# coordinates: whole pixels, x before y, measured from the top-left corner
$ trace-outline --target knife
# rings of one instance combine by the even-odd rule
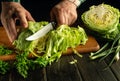
[[[25,39],[28,41],[32,41],[42,37],[47,34],[51,29],[52,31],[55,25],[55,22],[51,22],[38,31]]]

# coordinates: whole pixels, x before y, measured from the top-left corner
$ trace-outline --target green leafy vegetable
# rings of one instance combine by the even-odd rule
[[[12,53],[13,51],[4,46],[0,45],[0,55],[7,55]]]
[[[3,62],[5,61],[0,60],[0,72],[1,74],[5,74],[10,68],[10,66],[8,62]],[[5,55],[12,54],[13,51],[2,45],[0,45],[0,55]]]
[[[7,73],[10,68],[8,67],[10,67],[9,63],[5,62],[0,60],[0,73],[3,74]]]
[[[36,22],[38,23],[30,21],[28,22],[29,26],[29,30],[30,30],[34,33],[41,29],[43,27],[49,23],[46,21]]]
[[[116,60],[117,61],[119,60],[119,52],[120,52],[120,34],[117,35],[114,41],[107,42],[99,51],[96,52],[94,52],[95,53],[91,52],[90,59],[94,60],[94,59],[100,58],[100,61],[104,60],[106,57],[108,57],[109,55],[112,55],[111,59],[112,58],[109,64],[110,67],[112,63]],[[101,58],[100,57],[101,57]]]
[[[119,9],[115,8],[110,5],[105,4],[101,4],[96,6],[95,5],[91,6],[89,10],[83,13],[81,17],[82,19],[82,20],[86,26],[88,28],[96,33],[97,33],[98,36],[101,37],[108,39],[113,40],[119,32],[119,31],[118,27],[120,14]]]
[[[29,66],[28,65],[29,61],[27,57],[29,53],[30,52],[23,52],[22,54],[18,54],[16,57],[16,62],[13,64],[17,67],[16,68],[21,75],[25,78],[27,77],[28,73],[27,71],[29,70]]]
[[[46,21],[36,22],[38,23],[30,21],[28,22],[29,28],[28,29],[24,29],[21,33],[16,41],[14,41],[14,45],[15,45],[17,49],[24,51],[33,51],[38,41],[39,40],[31,41],[27,41],[25,40],[27,37],[41,29],[42,27],[48,24],[48,22]],[[24,44],[23,45],[23,43],[24,43]]]
[[[26,78],[28,73],[29,68],[44,67],[45,67],[49,64],[50,64],[55,61],[59,60],[63,52],[66,52],[68,48],[72,48],[76,55],[77,54],[78,56],[78,53],[74,48],[80,44],[85,45],[85,44],[88,39],[87,35],[82,27],[78,26],[77,28],[73,27],[69,27],[68,25],[62,25],[56,28],[58,29],[54,30],[53,30],[48,33],[44,36],[36,40],[31,41],[27,41],[25,40],[27,37],[41,29],[42,27],[48,24],[48,22],[44,21],[40,22],[28,22],[29,24],[29,28],[22,31],[19,36],[17,40],[14,42],[14,46],[15,44],[17,50],[21,52],[21,54],[18,54],[16,59],[16,63],[15,64],[17,68],[19,73],[24,77]],[[27,58],[29,53],[33,54],[36,58],[37,59],[32,60]]]
[[[119,9],[115,8],[110,5],[104,4],[99,4],[101,5],[94,6],[94,5],[90,7],[91,8],[87,11],[83,13],[81,17],[83,22],[86,26],[89,29],[93,32],[96,32],[92,35],[96,34],[95,35],[97,34],[100,39],[101,37],[107,39],[106,44],[101,47],[101,49],[96,52],[92,53],[94,52],[91,53],[90,58],[90,59],[94,60],[95,59],[100,58],[100,61],[104,59],[110,55],[112,55],[112,58],[109,64],[109,66],[115,61],[113,60],[117,60],[119,59],[120,45],[120,22],[119,24],[120,14]],[[110,41],[107,40],[109,39]],[[102,38],[101,40],[103,40]]]

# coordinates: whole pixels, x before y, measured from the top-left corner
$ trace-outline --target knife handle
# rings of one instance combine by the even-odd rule
[[[54,21],[52,22],[51,23],[54,29],[57,27],[56,21],[55,23]]]

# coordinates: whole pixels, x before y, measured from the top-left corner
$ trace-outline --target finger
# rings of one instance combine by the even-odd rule
[[[26,16],[27,21],[35,21],[31,14],[28,12],[27,11]]]
[[[54,11],[51,11],[50,14],[51,21],[55,21],[55,18]]]
[[[72,25],[75,21],[75,18],[71,17],[68,17],[68,25]]]
[[[68,13],[67,18],[68,16],[67,20],[68,18],[68,25],[72,25],[77,19],[77,14],[73,13]]]
[[[65,21],[64,24],[69,25],[69,13],[68,15],[65,11],[64,13],[64,17]]]
[[[4,26],[8,36],[10,40],[10,42],[13,42],[17,37],[17,33],[15,25],[15,21],[11,18],[10,19],[6,19],[6,22],[3,23],[3,27]]]
[[[74,18],[74,20],[73,18],[71,22],[69,22],[69,25],[71,25],[75,23],[76,22],[76,18]]]
[[[28,25],[25,13],[18,13],[17,15],[20,21],[20,24],[24,27],[28,27]]]
[[[56,15],[56,21],[58,22],[58,26],[59,25],[65,24],[66,19],[65,21],[65,17],[63,13],[63,12],[59,13],[56,13],[55,17]],[[58,15],[57,16],[57,14],[58,14]]]

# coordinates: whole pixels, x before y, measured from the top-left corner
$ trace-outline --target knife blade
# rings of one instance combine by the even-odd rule
[[[54,22],[51,22],[45,26],[41,29],[32,35],[26,38],[27,41],[32,41],[44,36],[45,35],[51,30],[53,30],[53,28],[55,24]]]

